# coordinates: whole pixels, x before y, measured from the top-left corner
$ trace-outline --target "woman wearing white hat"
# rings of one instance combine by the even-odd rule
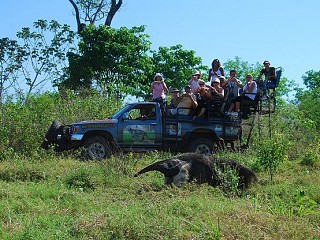
[[[201,77],[201,73],[199,71],[195,71],[192,75],[192,79],[190,80],[188,84],[190,85],[192,92],[192,94],[193,92],[194,94],[198,91],[200,86],[199,83],[199,82],[203,81],[199,78]]]
[[[164,81],[164,79],[161,73],[156,73],[154,80],[151,85],[150,90],[152,92],[153,96],[153,101],[159,102],[162,103],[165,98],[165,93],[168,92],[168,89]]]

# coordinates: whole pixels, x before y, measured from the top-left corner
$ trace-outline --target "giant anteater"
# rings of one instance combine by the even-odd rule
[[[165,184],[171,185],[173,184],[177,186],[184,182],[189,181],[189,182],[194,181],[200,184],[203,183],[207,183],[212,186],[219,186],[222,182],[221,177],[221,172],[227,169],[231,169],[236,171],[238,175],[239,182],[238,183],[238,188],[245,189],[249,187],[252,182],[257,181],[257,177],[253,171],[244,165],[236,161],[224,159],[217,159],[203,154],[193,153],[187,153],[165,160],[156,162],[144,168],[134,175],[135,177],[141,174],[151,171],[158,171],[164,174],[165,178]]]

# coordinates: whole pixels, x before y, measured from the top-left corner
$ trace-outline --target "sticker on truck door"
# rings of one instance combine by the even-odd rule
[[[129,125],[124,129],[123,136],[123,140],[125,143],[142,144],[140,145],[150,144],[154,144],[155,142],[155,130],[153,126],[147,125]]]

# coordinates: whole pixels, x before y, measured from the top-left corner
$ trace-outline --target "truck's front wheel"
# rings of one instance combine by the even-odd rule
[[[96,160],[100,161],[111,156],[111,149],[108,142],[107,141],[104,137],[98,136],[92,136],[94,137],[90,137],[84,141],[84,146],[83,157],[88,160]]]
[[[207,155],[211,155],[213,151],[213,143],[210,139],[206,138],[198,138],[191,142],[191,143],[189,147],[189,151],[192,152],[201,153]]]

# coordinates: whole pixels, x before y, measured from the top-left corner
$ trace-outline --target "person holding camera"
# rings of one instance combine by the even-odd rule
[[[200,110],[198,115],[196,116],[199,117],[204,117],[207,109],[209,105],[216,106],[222,104],[224,97],[224,90],[220,85],[220,79],[216,78],[211,82],[211,87],[209,91],[209,97],[205,103],[201,105],[200,106]],[[215,109],[215,110],[219,111],[216,109]]]
[[[240,111],[241,102],[244,100],[250,101],[254,101],[256,99],[257,93],[257,85],[255,81],[253,81],[253,76],[252,74],[248,74],[246,75],[246,79],[247,83],[245,85],[243,89],[243,92],[241,96],[239,96],[233,100],[228,112],[233,112],[233,111],[237,113]]]
[[[227,81],[224,81],[222,87],[226,89],[229,89],[229,97],[231,100],[234,99],[239,96],[239,91],[243,86],[241,81],[237,78],[237,74],[236,70],[231,70],[230,72],[230,76]]]
[[[164,103],[165,95],[166,92],[168,92],[168,89],[164,81],[164,79],[161,73],[156,73],[155,78],[154,76],[154,80],[152,83],[150,87],[150,91],[152,92],[153,97],[153,101],[158,102],[162,104]]]
[[[177,108],[173,109],[170,109],[170,113],[173,115],[178,115],[176,114],[183,115],[189,115],[192,110],[196,109],[196,108],[198,105],[196,98],[196,97],[192,92],[191,86],[190,85],[186,85],[184,89],[186,91],[179,97],[178,98],[178,103]]]

